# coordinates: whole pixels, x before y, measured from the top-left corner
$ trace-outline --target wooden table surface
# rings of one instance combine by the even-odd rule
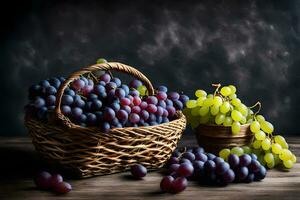
[[[114,199],[170,199],[174,200],[179,199],[230,199],[232,200],[237,199],[241,200],[254,199],[300,199],[300,166],[299,162],[300,150],[300,137],[288,137],[287,140],[290,145],[292,151],[297,155],[298,163],[288,172],[274,169],[268,171],[267,176],[264,180],[260,182],[232,184],[226,187],[213,187],[201,186],[194,182],[190,182],[186,190],[178,194],[165,194],[160,192],[159,186],[162,176],[159,172],[150,172],[144,179],[139,181],[130,179],[129,172],[80,180],[67,180],[73,185],[73,191],[66,195],[58,196],[50,192],[37,190],[32,180],[35,172],[41,168],[41,163],[33,147],[29,138],[20,137],[18,138],[0,138],[0,157],[2,162],[0,162],[0,199],[37,199],[41,200],[54,199],[97,199],[101,200]],[[179,145],[195,146],[194,136],[187,135],[182,138]]]

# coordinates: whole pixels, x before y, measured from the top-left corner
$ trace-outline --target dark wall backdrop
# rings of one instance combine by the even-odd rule
[[[40,0],[19,2],[11,0],[9,5],[2,6],[0,59],[1,67],[0,71],[1,85],[1,135],[9,136],[26,134],[23,122],[23,107],[26,102],[27,88],[32,84],[48,77],[61,75],[65,76],[83,66],[94,63],[98,57],[104,57],[111,61],[120,61],[136,67],[149,77],[155,85],[163,84],[174,90],[183,91],[192,96],[196,88],[202,88],[211,91],[211,83],[233,84],[237,85],[239,97],[249,105],[253,104],[258,100],[262,102],[263,106],[262,112],[266,118],[275,124],[276,131],[285,134],[300,134],[300,129],[298,124],[300,107],[300,67],[300,31],[300,1],[273,1],[269,0],[259,1],[242,0],[238,1],[225,0],[211,1],[110,1],[45,1]]]

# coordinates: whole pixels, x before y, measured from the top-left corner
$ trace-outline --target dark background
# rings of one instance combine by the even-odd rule
[[[263,105],[262,114],[275,125],[275,131],[284,134],[300,134],[298,122],[300,110],[300,56],[300,1],[276,0],[253,1],[245,0],[237,1],[225,0],[211,1],[61,1],[40,0],[16,1],[12,0],[7,4],[1,4],[1,36],[0,57],[1,103],[0,136],[26,135],[26,131],[23,124],[23,107],[27,101],[27,88],[32,84],[52,76],[65,76],[82,67],[94,63],[98,57],[104,57],[110,61],[119,61],[138,68],[156,85],[165,84],[172,90],[183,91],[191,96],[194,90],[201,88],[212,92],[211,83],[233,84],[237,86],[239,96],[249,106],[260,100]]]

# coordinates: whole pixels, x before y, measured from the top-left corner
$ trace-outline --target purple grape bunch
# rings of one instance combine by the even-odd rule
[[[61,100],[61,112],[73,122],[83,127],[88,127],[93,126],[100,127],[103,132],[107,132],[113,128],[147,126],[151,126],[166,123],[176,118],[176,111],[182,110],[189,99],[186,95],[175,92],[168,92],[168,88],[164,86],[159,86],[156,91],[156,94],[152,96],[141,95],[139,91],[140,87],[144,85],[138,80],[133,80],[127,85],[122,83],[120,79],[116,77],[112,78],[108,73],[104,73],[93,80],[85,77],[81,77],[72,82],[65,90]],[[47,80],[42,81],[38,84],[31,86],[29,90],[29,103],[26,107],[26,113],[34,116],[40,120],[47,120],[49,111],[53,111],[55,108],[56,94],[59,87],[65,78],[52,78]]]
[[[265,178],[266,174],[266,170],[264,166],[260,164],[255,156],[249,156],[248,154],[244,154],[239,157],[234,154],[230,154],[227,161],[211,153],[206,153],[202,147],[198,147],[194,148],[184,148],[181,152],[178,148],[174,151],[171,157],[166,164],[166,169],[167,175],[161,181],[160,186],[162,191],[172,193],[178,193],[184,190],[187,186],[188,180],[193,181],[197,181],[202,184],[209,185],[216,185],[225,186],[233,182],[242,182],[249,183],[255,181],[259,181]]]

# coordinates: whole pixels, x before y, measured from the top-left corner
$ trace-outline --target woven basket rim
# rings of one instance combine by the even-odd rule
[[[231,126],[227,126],[212,124],[200,124],[194,129],[196,129],[201,126],[211,127],[215,127],[222,128],[220,127],[225,128],[231,128]],[[248,124],[242,124],[241,127],[246,127],[250,126],[250,123],[246,123]]]

